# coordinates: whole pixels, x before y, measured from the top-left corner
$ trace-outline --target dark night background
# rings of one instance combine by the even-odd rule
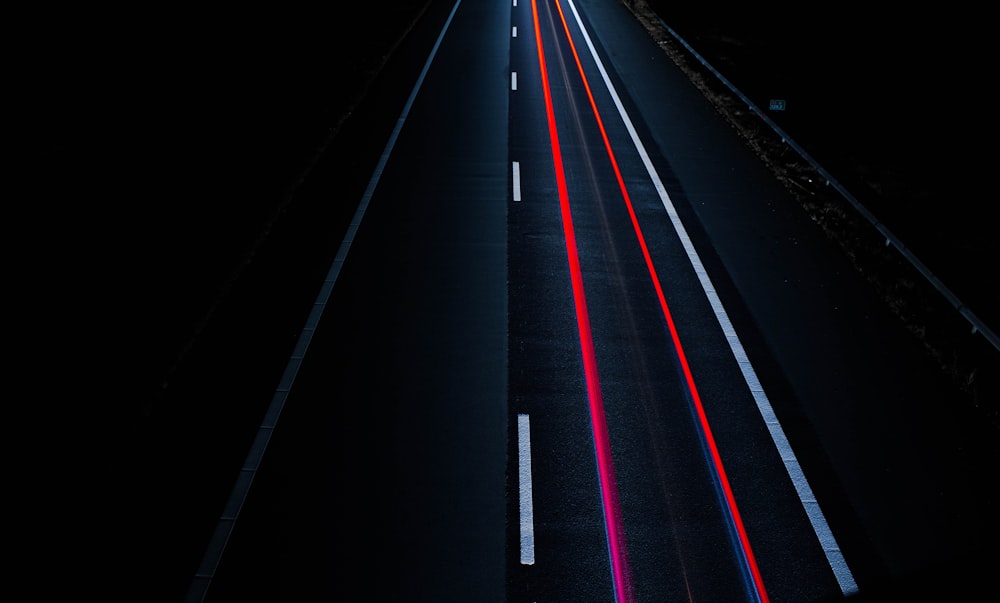
[[[989,173],[991,160],[980,151],[983,140],[996,130],[986,82],[977,75],[988,70],[988,36],[974,12],[917,10],[903,12],[853,4],[821,5],[785,2],[715,11],[674,7],[674,3],[653,1],[664,19],[762,109],[772,97],[787,100],[787,110],[769,115],[851,190],[934,270],[948,274],[949,285],[991,324],[996,324],[1000,307],[1000,289],[989,268],[999,255],[982,175]]]
[[[12,259],[18,320],[33,315],[18,374],[29,389],[25,406],[42,416],[46,433],[26,450],[27,465],[48,461],[31,476],[53,511],[50,516],[70,545],[34,544],[69,565],[104,527],[144,515],[177,512],[209,492],[232,485],[211,483],[209,467],[243,457],[245,435],[254,427],[305,315],[305,307],[338,242],[323,227],[351,214],[385,140],[385,130],[362,120],[366,108],[389,100],[364,94],[400,36],[429,3],[415,0],[359,3],[208,6],[168,4],[107,8],[80,5],[33,9],[13,23],[23,41],[14,57],[17,97],[25,103],[14,115],[29,137],[19,154],[27,168],[14,176],[26,191],[14,201],[9,229],[20,244]],[[786,99],[787,111],[770,116],[862,200],[991,325],[1000,324],[1000,287],[992,210],[992,96],[988,93],[991,51],[984,16],[971,12],[892,11],[839,4],[769,3],[750,5],[650,1],[663,20],[762,108],[770,98]],[[334,158],[341,167],[338,198],[315,199],[300,191],[301,179],[318,178]],[[178,491],[171,480],[194,457],[207,468],[185,480],[192,491]],[[131,533],[132,543],[184,537],[185,533]],[[137,573],[130,551],[121,551],[123,571]]]

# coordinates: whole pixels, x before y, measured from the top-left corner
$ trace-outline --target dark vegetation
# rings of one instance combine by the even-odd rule
[[[992,115],[981,93],[977,73],[984,67],[986,35],[967,15],[875,13],[842,4],[825,13],[811,6],[781,2],[749,7],[680,4],[653,0],[624,0],[659,45],[681,67],[797,199],[815,223],[839,246],[956,386],[955,403],[969,405],[980,419],[1000,428],[1000,353],[957,309],[963,307],[995,332],[1000,320],[1000,273],[995,269],[1000,253],[992,211],[984,199],[981,175],[988,172],[988,157],[980,154],[979,133],[992,131]],[[938,291],[865,218],[747,104],[686,48],[685,43],[804,150],[902,242],[962,303],[957,307]],[[785,110],[771,111],[770,99],[785,100]]]

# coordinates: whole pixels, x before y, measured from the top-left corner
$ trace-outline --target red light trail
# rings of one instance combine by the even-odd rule
[[[622,521],[592,337],[563,167],[538,19],[536,0],[532,0],[532,7],[543,89],[571,275],[587,385],[604,506],[605,518],[613,570],[617,601],[633,601],[634,594],[628,565]],[[611,145],[581,62],[560,2],[555,0],[558,12],[627,209],[674,346],[714,469],[723,492],[728,511],[739,539],[743,557],[752,578],[758,601],[766,603],[769,599],[709,423],[676,327]]]
[[[582,274],[571,214],[565,175],[553,107],[537,11],[537,0],[532,0],[533,19],[554,165],[571,277],[578,328],[582,351],[587,392],[601,488],[601,492],[616,598],[619,603],[630,602],[635,600],[627,557],[621,512],[599,379],[595,351],[583,285]]]

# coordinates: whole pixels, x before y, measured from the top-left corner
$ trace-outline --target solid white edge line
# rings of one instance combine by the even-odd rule
[[[382,173],[412,106],[447,31],[462,0],[456,1],[428,57],[392,132],[359,204],[304,326],[252,444],[192,580],[185,598],[186,603],[202,602],[206,596],[235,526],[280,415],[326,305]]]
[[[567,0],[598,69],[668,215],[707,296],[719,323],[725,334],[746,382],[776,446],[780,452],[785,466],[843,594],[857,593],[858,588],[855,580],[803,473],[750,362],[707,273],[633,125],[581,19],[573,0]]]
[[[532,493],[531,468],[530,424],[528,414],[519,414],[517,418],[518,432],[518,462],[519,490],[520,525],[520,562],[524,565],[533,565],[535,561],[534,550],[533,510]]]
[[[512,165],[513,193],[513,201],[521,201],[520,169],[519,162],[515,161]]]

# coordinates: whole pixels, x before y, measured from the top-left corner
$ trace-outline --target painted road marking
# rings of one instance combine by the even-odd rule
[[[518,432],[519,488],[520,522],[520,563],[526,565],[531,565],[535,563],[534,548],[533,507],[532,494],[531,465],[530,423],[528,414],[519,414],[517,418]]]
[[[516,91],[517,89],[517,73],[516,71],[511,73],[511,89]]]
[[[521,201],[520,169],[519,162],[514,161],[512,165],[513,187],[513,201]]]

